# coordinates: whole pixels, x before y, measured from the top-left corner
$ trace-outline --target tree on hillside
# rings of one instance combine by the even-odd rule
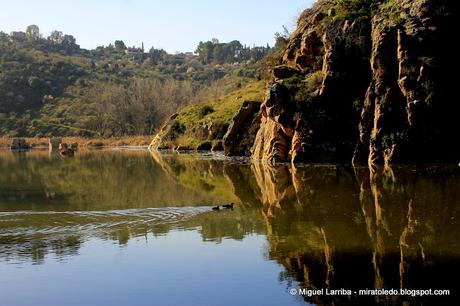
[[[40,38],[40,34],[39,27],[36,25],[29,25],[26,29],[26,37],[28,41],[35,41],[39,39]]]
[[[220,43],[217,39],[213,39],[210,41],[204,42],[200,42],[195,52],[200,60],[204,64],[222,64],[227,63],[231,64],[236,63],[241,63],[248,60],[256,62],[266,55],[270,48],[268,47],[255,47],[251,48],[244,46],[237,40],[226,43]]]
[[[48,40],[55,44],[61,44],[63,41],[63,32],[55,30],[54,31],[53,30],[49,36],[48,35]]]
[[[199,57],[202,62],[202,63],[206,64],[211,62],[213,58],[213,53],[214,45],[212,41],[202,42],[200,41],[197,48],[195,52]]]
[[[67,34],[63,36],[62,41],[62,45],[67,46],[75,46],[76,44],[76,40],[73,35],[67,35]]]
[[[122,40],[116,40],[114,43],[115,49],[116,51],[123,52],[126,48],[126,46]]]
[[[154,61],[152,62],[156,64],[163,61],[167,58],[168,54],[165,50],[161,49],[155,49],[153,46],[149,51],[149,57]]]
[[[194,94],[191,81],[177,81],[173,79],[162,80],[158,79],[153,79],[133,78],[124,86],[110,82],[99,84],[91,88],[90,95],[92,102],[92,111],[90,127],[100,135],[106,137],[124,135],[148,135],[153,133],[155,129],[159,127],[166,118],[176,111],[180,107],[186,104]]]
[[[76,45],[76,40],[74,36],[65,34],[62,38],[61,47],[69,54],[75,53],[75,52],[79,51],[80,47],[77,43]]]
[[[290,34],[286,27],[283,25],[283,33],[278,33],[280,32],[275,33],[275,43],[274,47],[269,49],[265,56],[262,58],[261,63],[262,73],[262,77],[266,79],[270,79],[272,71],[275,66],[280,64],[282,59],[283,53],[286,47],[289,40]]]
[[[0,32],[0,41],[4,41],[8,40],[8,36],[5,32],[1,31]]]

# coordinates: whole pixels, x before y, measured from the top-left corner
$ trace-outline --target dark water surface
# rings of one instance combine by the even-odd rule
[[[214,155],[151,154],[147,151],[105,150],[80,152],[72,159],[51,158],[45,150],[16,154],[0,150],[0,305],[304,305],[308,304],[361,305],[442,305],[455,304],[459,288],[457,277],[460,272],[460,174],[458,165],[445,166],[401,167],[374,170],[332,166],[270,166],[227,159]],[[450,297],[375,296],[358,296],[353,292],[368,288],[450,289]],[[315,295],[310,297],[289,294],[292,289],[352,289],[352,296]],[[235,210],[211,211],[212,205],[235,202]]]

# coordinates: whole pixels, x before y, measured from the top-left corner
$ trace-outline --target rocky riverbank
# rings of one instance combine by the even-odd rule
[[[319,1],[300,15],[296,29],[291,35],[280,64],[273,69],[273,80],[269,84],[264,100],[258,108],[250,101],[241,102],[241,109],[228,124],[229,129],[219,135],[227,155],[248,155],[271,163],[284,162],[340,162],[360,164],[387,164],[403,162],[418,162],[457,161],[460,151],[452,144],[459,130],[459,124],[455,117],[459,112],[459,104],[454,101],[454,78],[450,77],[453,67],[455,50],[452,46],[452,31],[454,27],[455,14],[453,1],[433,0],[400,0],[378,1],[353,0],[349,1]],[[161,133],[156,136],[156,142],[165,138]]]

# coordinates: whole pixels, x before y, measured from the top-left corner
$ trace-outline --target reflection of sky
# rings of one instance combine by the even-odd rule
[[[93,239],[83,244],[79,250],[80,256],[69,257],[62,261],[47,255],[46,264],[40,265],[25,264],[17,265],[8,265],[0,264],[0,305],[147,305],[274,305],[303,304],[304,302],[291,297],[286,289],[287,283],[279,283],[277,276],[283,271],[282,267],[272,261],[266,261],[263,257],[266,241],[265,236],[251,235],[240,241],[225,239],[220,243],[204,242],[197,231],[171,231],[168,235],[156,237],[150,236],[130,239],[127,245],[120,247],[115,242]]]

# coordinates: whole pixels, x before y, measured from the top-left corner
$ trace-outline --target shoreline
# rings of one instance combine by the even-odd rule
[[[256,159],[246,156],[225,156],[222,151],[204,150],[178,150],[168,149],[152,150],[146,145],[118,145],[112,144],[104,146],[82,146],[80,152],[103,151],[121,151],[125,150],[140,151],[147,151],[153,156],[164,156],[171,155],[195,157],[224,161],[228,161],[231,163],[252,164],[268,166],[272,168],[286,167],[303,168],[322,168],[326,167],[341,168],[351,168],[358,171],[363,170],[369,170],[374,169],[370,172],[383,171],[404,171],[424,173],[425,174],[433,172],[445,171],[457,173],[460,167],[460,163],[456,162],[437,162],[415,163],[399,163],[389,166],[379,165],[371,168],[367,165],[353,165],[350,163],[328,162],[295,163],[289,162],[280,162],[273,165],[267,163],[260,159]],[[13,152],[48,151],[48,146],[34,146],[27,150],[21,151],[10,150],[9,147],[0,146],[0,152],[10,151]]]
[[[106,147],[148,147],[152,140],[153,136],[147,135],[149,136],[127,136],[108,138],[89,138],[69,136],[60,137],[64,143],[77,143],[79,147],[99,148]],[[25,139],[26,143],[30,145],[32,149],[33,148],[48,148],[49,142],[50,137],[16,137]],[[0,149],[9,149],[11,142],[12,138],[17,138],[15,137],[0,137]]]
[[[234,161],[257,163],[266,163],[261,160],[252,158],[248,156],[225,156],[222,150],[170,149],[151,149],[150,147],[152,136],[127,136],[108,138],[89,138],[69,136],[67,137],[61,137],[62,141],[66,143],[70,143],[77,142],[79,149],[92,150],[106,149],[121,150],[145,150],[154,153],[163,154],[168,153],[184,155],[190,154],[209,155],[226,159]],[[299,162],[295,163],[289,162],[278,162],[272,167],[291,165],[298,167],[322,167],[327,166],[351,167],[357,169],[369,168],[369,165],[354,165],[351,163],[337,162],[331,161],[329,162]],[[430,161],[432,162],[414,163],[396,163],[390,168],[397,169],[403,167],[415,168],[448,167],[460,167],[460,162],[456,161]],[[23,138],[30,146],[29,150],[48,150],[49,146],[49,137],[17,137],[18,138]],[[16,137],[0,137],[0,151],[10,150],[11,139]],[[379,168],[385,168],[383,164],[376,167]]]

